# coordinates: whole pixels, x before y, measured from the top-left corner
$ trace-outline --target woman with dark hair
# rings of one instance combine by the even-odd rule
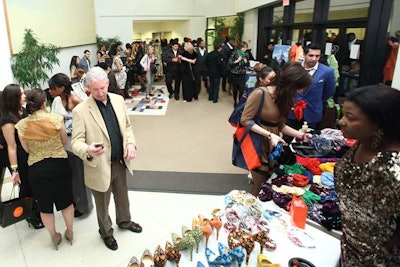
[[[104,62],[105,63],[107,58],[109,58],[109,56],[107,54],[106,50],[106,46],[104,44],[100,44],[99,49],[96,54],[97,58],[97,60],[98,64],[102,62]]]
[[[72,117],[71,112],[74,107],[83,101],[83,100],[76,95],[73,91],[72,87],[71,82],[68,77],[68,76],[63,73],[57,73],[48,81],[49,87],[49,91],[50,95],[54,98],[52,105],[52,112],[60,114],[66,117]]]
[[[26,110],[22,107],[26,103],[26,99],[24,91],[18,84],[9,84],[4,88],[1,101],[1,114],[0,127],[5,140],[6,147],[2,149],[2,157],[7,158],[6,162],[7,166],[11,173],[11,177],[13,185],[19,185],[20,192],[19,193],[19,197],[33,197],[32,216],[27,219],[28,224],[33,226],[35,229],[44,228],[40,218],[36,200],[33,193],[28,176],[28,164],[27,166],[28,155],[24,150],[18,137],[18,133],[14,125],[20,120],[27,116]]]
[[[383,85],[372,85],[355,89],[349,92],[343,105],[343,117],[338,121],[345,138],[357,139],[356,143],[335,166],[335,187],[339,202],[343,234],[341,240],[341,256],[342,266],[400,266],[400,129],[400,91]]]
[[[73,56],[71,59],[70,66],[71,82],[77,82],[81,79],[80,78],[78,74],[78,71],[80,59],[78,56]]]
[[[80,98],[72,90],[71,83],[66,75],[62,73],[57,73],[48,81],[50,95],[54,98],[52,103],[51,112],[56,113],[63,116],[66,130],[68,136],[72,135],[72,109],[84,100]],[[82,161],[71,152],[67,151],[73,174],[73,197],[75,205],[75,216],[78,217],[91,211],[93,207],[90,191],[87,188],[84,183],[83,165]]]
[[[233,87],[233,91],[234,107],[235,107],[242,96],[244,91],[246,79],[246,70],[249,65],[248,55],[246,52],[248,48],[247,42],[242,41],[237,50],[233,52],[228,62],[228,68],[230,71],[228,79],[229,79]]]
[[[29,154],[28,161],[30,178],[33,190],[39,201],[40,214],[46,228],[50,234],[54,246],[57,250],[62,238],[61,234],[56,231],[55,224],[55,217],[53,212],[54,204],[57,210],[61,210],[66,226],[65,237],[72,245],[73,237],[73,225],[74,211],[72,199],[71,170],[67,158],[67,154],[64,147],[67,141],[67,136],[62,116],[58,114],[54,114],[46,112],[46,95],[42,89],[34,89],[27,92],[27,112],[31,115],[21,120],[15,125],[24,150]]]
[[[253,121],[258,114],[259,107],[264,93],[264,100],[262,110],[260,117],[260,125],[255,123],[250,130],[263,136],[262,166],[251,171],[253,182],[253,187],[251,192],[254,196],[258,195],[261,188],[261,184],[266,181],[273,170],[274,164],[268,160],[268,157],[274,147],[280,142],[285,143],[280,134],[284,134],[304,140],[311,138],[311,134],[305,134],[290,127],[285,124],[288,115],[298,91],[306,90],[312,83],[312,78],[299,62],[289,62],[283,66],[280,72],[274,73],[271,68],[261,63],[257,64],[254,68],[257,74],[257,82],[254,89],[247,98],[246,105],[243,111],[240,122],[245,128]]]

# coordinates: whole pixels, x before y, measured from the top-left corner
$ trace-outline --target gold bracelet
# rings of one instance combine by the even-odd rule
[[[9,166],[11,167],[9,168],[13,169],[17,169],[18,168],[18,164],[13,164]]]

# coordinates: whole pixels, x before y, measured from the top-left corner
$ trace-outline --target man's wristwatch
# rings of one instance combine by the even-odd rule
[[[86,154],[87,160],[89,160],[89,161],[93,159],[93,158],[87,151]]]

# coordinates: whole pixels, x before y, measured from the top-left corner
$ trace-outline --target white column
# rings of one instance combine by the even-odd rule
[[[400,90],[400,55],[399,53],[397,57],[396,64],[393,79],[392,83],[392,87],[397,89]]]

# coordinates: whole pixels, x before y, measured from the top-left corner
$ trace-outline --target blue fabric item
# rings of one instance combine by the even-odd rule
[[[277,162],[278,158],[280,157],[282,152],[283,152],[283,147],[281,143],[278,143],[274,148],[270,154],[268,158],[272,161],[275,162]]]
[[[303,174],[303,175],[308,177],[310,182],[308,183],[311,184],[313,183],[313,175],[310,171],[306,170],[305,170]]]
[[[332,141],[324,138],[318,135],[313,135],[311,139],[309,140],[310,144],[314,146],[316,150],[317,151],[321,153],[326,153],[328,154],[332,149]]]
[[[334,190],[330,191],[329,195],[321,194],[320,196],[321,200],[320,198],[320,203],[325,203],[323,202],[330,201],[337,202],[338,200],[336,193],[336,192],[337,191]]]
[[[328,172],[323,172],[321,175],[321,183],[326,186],[328,186],[332,188],[334,188],[335,187],[334,182],[334,175],[332,173]]]

